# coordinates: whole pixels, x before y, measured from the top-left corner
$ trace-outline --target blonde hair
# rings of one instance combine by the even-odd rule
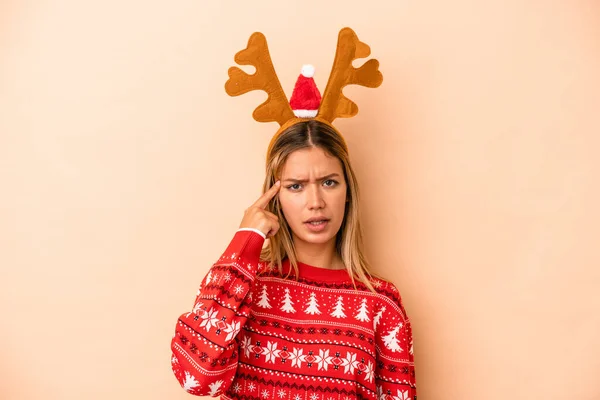
[[[279,133],[267,156],[266,174],[263,189],[263,193],[269,189],[277,180],[289,155],[297,150],[314,147],[321,149],[340,160],[347,186],[347,198],[346,207],[342,224],[336,236],[336,252],[342,260],[356,290],[356,284],[355,279],[362,283],[371,291],[376,292],[369,278],[377,276],[372,271],[364,253],[363,236],[359,215],[359,189],[357,180],[350,163],[347,149],[344,141],[340,134],[330,125],[316,120],[307,120],[295,124]],[[280,228],[275,236],[270,238],[268,244],[261,252],[261,260],[269,262],[270,267],[275,266],[282,274],[282,261],[288,256],[291,268],[298,278],[297,257],[295,251],[291,230],[281,210],[278,195],[267,205],[267,210],[273,213],[279,218]]]

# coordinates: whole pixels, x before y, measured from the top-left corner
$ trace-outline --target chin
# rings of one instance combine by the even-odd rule
[[[309,234],[307,235],[298,236],[299,239],[307,243],[316,244],[322,244],[327,243],[336,237],[335,236],[315,235],[311,235]]]

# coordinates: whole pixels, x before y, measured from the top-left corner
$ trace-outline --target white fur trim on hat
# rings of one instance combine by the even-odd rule
[[[295,116],[299,118],[313,118],[317,116],[318,110],[293,110]]]
[[[305,77],[309,78],[313,77],[315,72],[315,68],[313,65],[307,64],[305,65],[303,65],[301,69],[301,74]]]

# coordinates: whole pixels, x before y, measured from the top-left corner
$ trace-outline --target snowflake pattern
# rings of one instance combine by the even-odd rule
[[[291,354],[290,352],[290,357],[292,361],[292,367],[296,367],[300,368],[302,364],[305,360],[307,356],[302,354],[303,353],[303,349],[294,348],[292,352]]]
[[[280,356],[279,355],[281,351],[277,349],[277,343],[268,341],[267,346],[263,349],[263,353],[266,357],[265,361],[274,363],[276,358]]]
[[[294,347],[291,349],[279,349],[277,341],[267,341],[266,345],[253,345],[250,336],[246,336],[241,339],[240,350],[247,359],[250,355],[263,356],[266,363],[274,363],[291,361],[291,367],[302,369],[305,363],[316,364],[318,370],[328,371],[332,364],[336,369],[343,366],[343,372],[347,374],[355,374],[356,370],[364,372],[362,375],[367,382],[372,382],[374,378],[374,364],[370,360],[358,359],[357,353],[348,351],[344,357],[338,353],[332,354],[330,349],[319,349],[317,354],[310,353],[304,354],[304,348]]]
[[[367,364],[364,373],[365,371],[365,380],[369,382],[370,384],[373,380],[374,374],[373,364],[370,360]]]
[[[408,390],[402,390],[404,391],[397,390],[397,394],[389,397],[394,400],[410,400]]]
[[[207,311],[205,311],[201,317],[202,321],[200,324],[200,327],[205,327],[205,330],[209,333],[210,329],[218,323],[219,319],[217,318],[218,310],[214,310],[211,308]]]
[[[227,326],[224,330],[224,332],[228,333],[225,340],[228,341],[235,337],[236,337],[240,330],[240,322],[238,321],[231,324],[228,324],[227,322]]]
[[[356,359],[356,353],[347,352],[347,354],[346,358],[342,359],[342,366],[344,366],[344,372],[347,373],[353,374],[354,373],[354,369],[357,368],[358,361]]]
[[[265,399],[269,397],[269,394],[268,389],[267,391],[266,389],[261,392],[261,397]]]
[[[246,336],[247,337],[244,337],[242,341],[241,348],[243,349],[244,353],[245,356],[248,357],[250,356],[250,352],[252,351],[254,346],[251,344],[251,340],[250,337]]]
[[[327,371],[328,367],[328,365],[332,364],[332,361],[333,357],[329,356],[329,349],[324,350],[320,348],[319,352],[319,356],[317,357],[318,369],[319,370],[323,369],[323,370]]]
[[[278,394],[279,398],[283,398],[286,397],[286,393],[285,390],[281,389],[282,390],[279,390],[277,394]]]

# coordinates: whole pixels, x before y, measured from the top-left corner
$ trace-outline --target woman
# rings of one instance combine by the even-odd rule
[[[358,209],[358,185],[339,134],[325,124],[314,120],[296,124],[279,134],[269,155],[264,194],[246,210],[239,228],[226,250],[204,278],[193,311],[180,317],[172,343],[173,354],[172,363],[174,374],[188,392],[198,395],[221,395],[226,398],[338,400],[351,398],[416,399],[411,327],[396,287],[370,273],[363,254]],[[265,239],[269,239],[268,246],[261,252]]]
[[[179,317],[171,344],[173,372],[184,389],[195,395],[220,396],[225,399],[288,400],[341,400],[358,399],[401,400],[416,399],[411,325],[396,287],[370,272],[363,250],[359,213],[359,191],[344,138],[330,123],[337,117],[348,117],[357,114],[356,105],[342,95],[341,88],[350,83],[376,88],[382,80],[377,61],[372,59],[359,68],[351,67],[352,59],[369,56],[368,46],[359,41],[352,29],[344,28],[340,33],[333,69],[322,101],[312,79],[313,69],[304,67],[289,104],[274,73],[264,37],[259,33],[252,34],[247,48],[236,55],[238,63],[255,65],[258,71],[250,76],[232,67],[226,89],[232,96],[262,87],[270,96],[253,114],[261,122],[277,121],[281,126],[269,144],[263,194],[245,212],[238,229],[228,246],[203,279],[192,310]]]

